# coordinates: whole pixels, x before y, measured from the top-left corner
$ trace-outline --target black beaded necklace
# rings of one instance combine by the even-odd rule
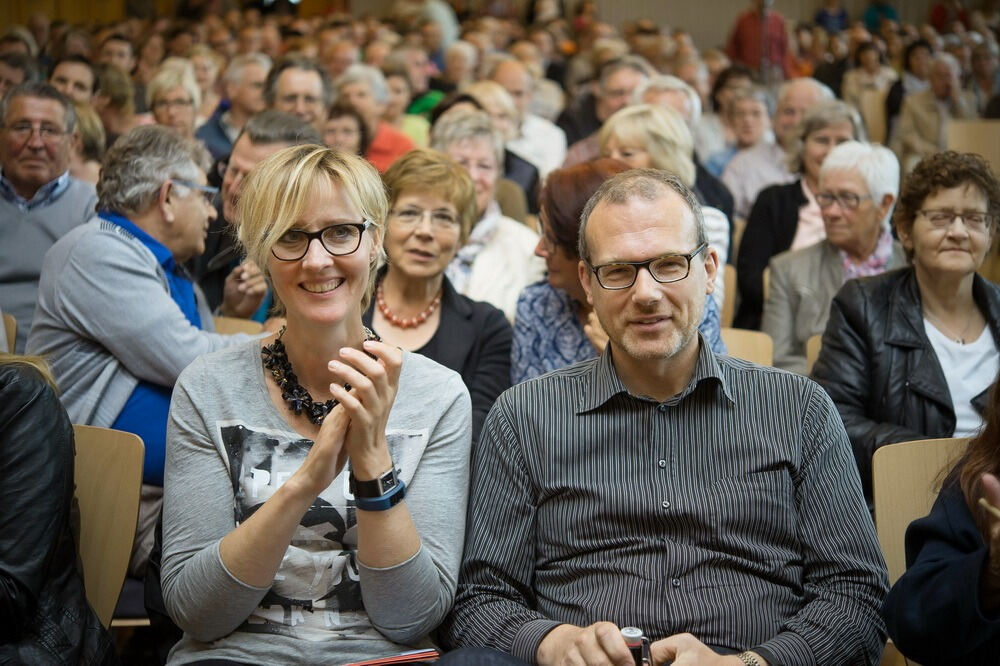
[[[298,381],[287,355],[285,347],[281,339],[287,328],[283,327],[272,344],[263,346],[261,350],[263,367],[267,369],[282,392],[282,399],[288,403],[290,409],[297,415],[304,413],[309,421],[317,426],[322,424],[326,416],[340,402],[335,399],[331,399],[324,402],[315,402],[310,393]],[[380,336],[364,326],[365,341],[370,340],[380,341]],[[350,390],[350,384],[344,384],[344,390]]]

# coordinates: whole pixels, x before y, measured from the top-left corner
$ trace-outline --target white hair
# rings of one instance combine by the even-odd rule
[[[869,194],[876,203],[880,204],[886,194],[892,195],[893,202],[881,224],[888,228],[896,201],[899,195],[900,171],[899,163],[894,153],[886,147],[876,144],[857,141],[848,141],[835,147],[827,154],[820,171],[820,180],[832,172],[853,172],[858,174],[865,183]]]
[[[699,121],[702,110],[700,96],[691,86],[681,79],[672,75],[657,75],[641,83],[633,95],[633,104],[643,104],[645,95],[649,92],[658,92],[677,91],[683,93],[688,99],[689,117],[685,119],[688,125],[692,127]]]
[[[370,65],[360,64],[353,64],[347,68],[341,76],[335,81],[334,86],[338,93],[343,86],[353,83],[362,83],[368,85],[373,97],[378,104],[386,104],[390,98],[385,78],[380,70]]]
[[[262,53],[249,53],[234,57],[227,67],[223,76],[223,81],[228,84],[234,84],[242,82],[243,70],[248,66],[254,64],[258,65],[267,73],[270,69],[272,65],[271,58]]]

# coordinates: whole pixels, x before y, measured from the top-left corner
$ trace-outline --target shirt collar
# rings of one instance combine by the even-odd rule
[[[577,415],[596,409],[623,392],[639,400],[650,402],[656,402],[649,397],[632,396],[618,375],[613,363],[610,344],[591,367],[586,389],[577,406]],[[660,404],[674,407],[691,394],[703,380],[712,380],[720,386],[723,394],[730,402],[735,403],[732,396],[729,385],[711,348],[699,331],[698,335],[699,351],[694,372],[688,385],[678,394]]]
[[[177,272],[178,267],[170,250],[159,241],[124,216],[103,209],[98,213],[101,218],[119,226],[131,234],[152,252],[158,263],[170,272]]]
[[[0,171],[0,195],[9,202],[16,205],[23,210],[30,210],[39,206],[53,202],[68,188],[70,176],[68,170],[53,180],[38,188],[31,200],[27,200],[18,194],[12,183]]]

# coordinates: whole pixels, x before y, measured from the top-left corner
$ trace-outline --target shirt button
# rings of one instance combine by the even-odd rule
[[[658,465],[661,469],[666,467],[666,463],[667,464],[665,459],[661,459],[658,461]]]
[[[671,505],[669,501],[665,500],[663,501],[662,501],[661,505],[663,509],[669,509]]]
[[[663,404],[659,404],[657,408],[661,413],[667,411],[667,405]]]
[[[681,583],[680,584],[680,580],[677,578],[673,578],[671,581],[671,585],[675,588],[679,588]]]

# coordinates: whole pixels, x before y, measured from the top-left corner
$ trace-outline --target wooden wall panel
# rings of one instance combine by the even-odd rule
[[[5,27],[12,24],[23,24],[29,15],[37,11],[43,11],[50,17],[63,19],[73,23],[100,23],[120,20],[124,15],[124,0],[0,0],[0,26]]]

